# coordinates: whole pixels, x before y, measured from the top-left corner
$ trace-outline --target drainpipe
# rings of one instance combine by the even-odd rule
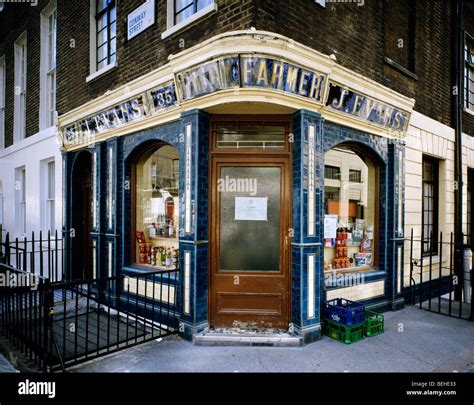
[[[463,192],[462,163],[462,124],[464,84],[464,43],[463,20],[463,0],[456,0],[455,7],[455,31],[454,35],[455,67],[455,81],[457,90],[454,96],[455,112],[455,216],[454,222],[455,226],[455,246],[454,253],[455,273],[458,278],[458,282],[455,286],[455,300],[461,300],[463,281],[463,241],[462,200]]]

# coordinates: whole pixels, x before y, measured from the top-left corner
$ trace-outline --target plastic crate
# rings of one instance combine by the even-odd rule
[[[367,336],[374,336],[380,334],[384,332],[384,316],[373,311],[365,310],[365,314],[364,333]]]
[[[341,298],[336,298],[324,302],[324,315],[327,320],[338,323],[343,325],[350,326],[358,325],[364,322],[364,305],[360,304],[359,303]]]
[[[354,326],[347,326],[336,323],[328,320],[324,320],[323,326],[324,332],[326,335],[334,339],[342,342],[346,344],[350,344],[362,340],[364,337],[364,323]]]

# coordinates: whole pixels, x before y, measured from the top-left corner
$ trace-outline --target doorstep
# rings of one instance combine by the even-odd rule
[[[303,338],[294,334],[289,333],[285,330],[279,329],[235,328],[218,328],[216,329],[210,329],[193,335],[193,343],[198,346],[259,346],[280,347],[303,346]]]

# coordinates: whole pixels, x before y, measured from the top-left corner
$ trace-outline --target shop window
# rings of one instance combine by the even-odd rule
[[[139,159],[135,166],[135,235],[134,260],[136,264],[161,269],[174,269],[178,267],[179,235],[179,153],[176,148],[166,145],[147,152]]]
[[[439,163],[436,159],[425,156],[424,155],[423,160],[422,191],[423,195],[422,204],[422,222],[423,244],[423,255],[437,254],[438,213],[438,204],[439,194],[438,189]]]
[[[357,270],[373,268],[375,264],[376,221],[378,184],[378,170],[375,164],[369,159],[346,146],[332,149],[325,154],[325,162],[332,164],[325,166],[324,206],[325,212],[324,241],[324,267],[326,271],[335,269],[340,270]]]
[[[217,3],[213,0],[167,0],[167,30],[161,34],[163,39],[171,35],[206,15],[217,10]]]

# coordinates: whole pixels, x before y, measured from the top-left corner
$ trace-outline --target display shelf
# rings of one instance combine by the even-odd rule
[[[150,264],[139,263],[138,266],[146,268],[155,270],[170,271],[178,269],[176,267],[176,266],[167,267],[165,266],[154,266]]]
[[[164,241],[177,242],[179,243],[179,238],[172,238],[157,236],[153,237],[149,237],[150,240]]]

